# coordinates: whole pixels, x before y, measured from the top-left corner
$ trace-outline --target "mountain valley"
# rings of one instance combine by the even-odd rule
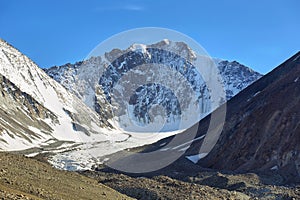
[[[125,50],[115,49],[100,56],[90,58],[76,63],[42,69],[26,56],[4,40],[0,40],[0,148],[1,165],[0,170],[0,198],[6,199],[192,199],[300,199],[300,166],[299,103],[300,51],[269,73],[264,76],[237,62],[218,59],[211,59],[219,71],[220,84],[224,86],[225,99],[217,103],[217,107],[212,106],[210,89],[203,80],[199,79],[193,64],[200,58],[185,43],[166,40],[153,44],[134,44]],[[153,121],[148,113],[153,105],[162,105],[166,110],[166,129],[161,128],[159,133],[143,133],[126,131],[126,123],[116,126],[111,98],[112,87],[116,86],[118,81],[137,65],[149,66],[153,63],[170,66],[178,71],[192,85],[201,111],[195,120],[197,123],[188,129],[176,130],[173,125],[186,107],[180,107],[172,92],[161,86],[148,84],[146,79],[141,79],[145,84],[134,89],[130,101],[124,106],[132,108],[132,116],[142,127]],[[158,152],[157,162],[165,157],[172,157],[174,152],[180,152],[181,156],[173,162],[155,171],[140,173],[134,173],[119,171],[111,166],[136,165],[138,161],[134,155],[138,154],[145,155],[150,152]],[[211,150],[202,152],[201,146],[210,142],[210,136],[223,126],[220,136]],[[211,117],[221,109],[226,110],[225,122]],[[171,81],[173,77],[160,71],[166,82]],[[185,140],[195,130],[197,135],[190,140]],[[149,67],[150,75],[158,77],[154,70]],[[183,84],[174,84],[179,91]],[[172,143],[175,136],[182,139]],[[135,74],[143,73],[136,69]]]

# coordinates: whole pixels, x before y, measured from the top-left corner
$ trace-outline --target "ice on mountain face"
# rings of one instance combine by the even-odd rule
[[[73,65],[68,65],[58,68],[52,68],[46,71],[48,74],[68,88],[86,103],[91,108],[97,110],[100,115],[106,113],[101,116],[105,118],[112,108],[107,106],[107,101],[110,102],[109,92],[112,83],[113,86],[122,75],[128,71],[132,70],[132,65],[137,65],[150,63],[156,60],[162,60],[162,63],[175,68],[189,79],[193,73],[189,69],[181,60],[157,50],[155,52],[152,47],[157,47],[166,46],[173,49],[178,52],[179,51],[193,59],[195,59],[194,53],[183,43],[177,43],[169,41],[161,41],[163,42],[148,46],[135,44],[128,48],[132,51],[127,51],[126,56],[118,51],[115,50],[110,53],[114,54],[117,51],[117,55],[121,55],[111,63],[104,60],[104,57],[99,57],[95,62],[95,58]],[[236,62],[218,61],[218,67],[220,70],[226,90],[226,96],[227,100],[236,94],[242,89],[260,77],[260,74],[252,72],[252,71]],[[138,101],[134,107],[133,111],[135,112],[134,116],[141,122],[149,120],[144,110],[149,111],[152,104],[147,105],[145,102],[149,102],[148,93],[145,93],[147,87],[144,86],[139,92],[140,96],[135,94]],[[201,81],[202,86],[198,87],[199,97],[198,101],[201,102],[202,107],[208,114],[210,110],[209,101],[204,99],[209,99],[209,92],[205,92],[205,83]],[[153,97],[157,98],[165,98],[166,95],[160,92]],[[144,71],[136,70],[135,74],[143,74]],[[100,78],[101,70],[106,69],[106,71]],[[166,112],[170,114],[170,110],[175,110],[178,108],[174,107]],[[66,72],[71,72],[70,77],[66,76]],[[106,53],[107,58],[114,56]],[[145,82],[152,80],[149,76]],[[97,92],[96,88],[101,88],[102,91],[98,90]],[[124,88],[118,88],[124,91]],[[145,116],[140,118],[136,116]],[[105,96],[105,99],[100,95]]]
[[[158,63],[158,62],[175,70],[182,74],[188,81],[193,82],[192,87],[196,92],[200,108],[199,113],[202,113],[199,119],[207,114],[211,111],[210,93],[204,81],[199,79],[197,81],[193,80],[194,72],[190,64],[185,62],[180,56],[187,59],[192,64],[197,58],[196,54],[183,42],[174,42],[167,40],[162,41],[152,45],[134,44],[128,49],[123,51],[116,49],[95,60],[95,57],[73,65],[67,65],[60,67],[56,67],[45,70],[49,75],[69,89],[86,103],[89,107],[94,109],[105,119],[112,117],[111,113],[114,108],[109,106],[111,89],[118,90],[122,95],[127,88],[117,83],[123,75],[130,71],[134,71],[132,76],[136,79],[145,76],[145,69],[141,70],[133,67],[138,65]],[[150,121],[149,112],[152,106],[156,106],[163,102],[162,99],[170,95],[165,90],[158,91],[154,93],[149,84],[153,80],[152,76],[158,76],[155,74],[143,80],[144,84],[137,85],[136,89],[140,87],[139,91],[131,91],[132,98],[130,104],[121,106],[131,112],[130,117],[134,119],[139,125],[144,126]],[[223,79],[219,81],[225,86],[226,96],[226,100],[230,99],[240,91],[262,76],[237,62],[231,62],[218,59],[214,59]],[[163,105],[164,111],[167,116],[167,120],[176,119],[178,115],[171,114],[178,112],[178,106],[176,106],[176,101],[165,99],[169,103]],[[120,117],[119,121],[123,120],[124,124],[132,123],[121,118]],[[180,57],[173,55],[167,52],[175,52]],[[72,72],[70,78],[65,74],[70,71]],[[146,71],[152,71],[149,67]],[[167,73],[164,77],[168,77]],[[224,103],[225,100],[219,103]]]
[[[195,114],[201,113],[199,120],[212,110],[210,92],[205,83],[197,74],[193,67],[193,63],[197,60],[196,54],[185,43],[166,40],[159,43],[151,45],[133,45],[131,50],[114,50],[102,56],[96,57],[74,64],[70,64],[45,70],[47,74],[54,78],[57,82],[51,79],[28,58],[6,43],[1,41],[0,46],[0,74],[4,75],[15,84],[16,88],[6,86],[2,89],[14,98],[22,98],[11,92],[20,90],[30,96],[36,101],[33,105],[39,105],[39,110],[45,117],[30,114],[31,107],[27,105],[20,109],[19,120],[9,121],[1,114],[0,125],[8,127],[18,126],[18,122],[33,119],[34,123],[28,123],[25,128],[0,133],[0,148],[7,150],[23,149],[35,146],[51,144],[47,141],[67,140],[81,146],[77,147],[69,146],[62,146],[56,150],[50,150],[59,153],[50,160],[55,165],[62,164],[62,168],[74,169],[95,164],[95,155],[107,155],[117,151],[151,143],[175,133],[171,132],[162,133],[155,135],[144,132],[142,137],[133,133],[126,134],[118,130],[109,130],[111,120],[113,116],[112,107],[108,106],[110,92],[114,89],[122,94],[126,92],[127,87],[121,84],[116,80],[124,80],[129,73],[123,73],[130,71],[136,77],[142,77],[147,75],[145,79],[139,78],[133,79],[142,82],[130,94],[126,107],[132,115],[130,117],[142,126],[148,126],[147,122],[155,121],[154,125],[162,124],[166,131],[177,129],[179,117],[188,121],[189,116],[181,115],[185,109],[194,110]],[[220,61],[218,65],[226,88],[227,100],[260,76],[236,62]],[[189,87],[193,92],[179,93],[180,89],[185,88],[183,84],[179,84],[174,77],[180,77],[183,82],[190,83]],[[147,64],[158,63],[177,73],[177,76],[159,68],[148,68]],[[9,114],[14,115],[10,100],[6,98],[7,103],[0,106],[0,112],[9,110]],[[196,98],[199,106],[195,110],[188,101],[181,102],[180,99],[189,99]],[[147,68],[131,68],[134,65],[139,64]],[[154,83],[155,78],[159,78],[163,84]],[[24,94],[24,98],[29,102],[34,102]],[[187,147],[181,146],[178,151]],[[112,89],[109,84],[115,84]],[[97,115],[93,110],[99,111]],[[120,118],[123,123],[127,122]]]
[[[208,91],[201,76],[198,71],[190,62],[176,54],[162,49],[152,48],[147,48],[150,58],[131,51],[122,55],[110,65],[100,78],[99,83],[108,101],[112,103],[111,98],[120,99],[125,99],[124,103],[117,107],[118,117],[126,116],[126,108],[130,105],[134,107],[132,116],[138,124],[144,124],[148,126],[151,121],[149,116],[149,112],[153,106],[158,105],[164,108],[167,117],[165,126],[161,127],[161,131],[173,131],[179,128],[178,123],[184,124],[187,120],[181,117],[182,114],[180,110],[186,111],[189,107],[195,103],[200,105],[196,105],[196,110],[192,111],[198,111],[198,115],[194,119],[194,124],[200,118],[201,114],[206,114],[210,111]],[[122,126],[127,131],[133,131],[131,124],[127,122]],[[119,63],[126,63],[121,70],[119,68]],[[198,99],[192,104],[193,97]],[[123,87],[117,87],[121,81]],[[206,106],[202,105],[205,100]],[[183,100],[178,102],[177,98]],[[127,98],[127,94],[132,95]],[[144,73],[140,74],[141,70]]]

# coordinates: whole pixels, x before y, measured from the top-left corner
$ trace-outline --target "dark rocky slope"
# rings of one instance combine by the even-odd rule
[[[241,171],[262,171],[277,170],[284,175],[287,181],[300,182],[300,109],[300,52],[299,52],[265,76],[247,88],[227,103],[227,113],[226,122],[222,133],[217,143],[209,155],[198,163],[202,166],[217,169],[221,169]],[[201,120],[200,127],[206,122]]]
[[[169,193],[187,199],[192,199],[196,196],[190,191],[201,191],[203,186],[209,186],[217,190],[210,194],[210,188],[206,189],[207,193],[200,193],[199,199],[216,199],[224,197],[228,199],[300,199],[299,180],[299,161],[300,135],[299,131],[300,85],[300,51],[271,72],[248,87],[230,100],[227,104],[227,114],[223,130],[217,143],[207,156],[196,163],[190,161],[187,156],[199,154],[199,150],[203,140],[193,141],[183,156],[168,166],[157,171],[140,174],[125,174],[109,168],[103,165],[95,168],[97,172],[84,172],[90,176],[96,178],[102,183],[106,184],[121,192],[134,197],[141,196],[141,199],[147,199],[144,193],[145,191],[156,197],[163,199],[169,199],[164,195]],[[127,150],[133,152],[148,152],[160,149],[174,138],[174,136],[143,147]],[[135,162],[134,157],[127,156],[123,151],[110,156],[110,163],[121,163],[127,159],[132,159],[131,162]],[[200,121],[196,137],[206,134],[210,120],[210,115]],[[170,156],[172,152],[181,148],[170,149],[161,152],[161,157]],[[190,134],[191,129],[179,135],[184,139],[186,134]],[[183,192],[177,195],[177,185]],[[120,186],[128,187],[125,192]],[[130,187],[127,182],[134,183]],[[189,145],[182,145],[182,149]],[[174,147],[181,145],[177,143]],[[215,122],[215,126],[220,125]]]

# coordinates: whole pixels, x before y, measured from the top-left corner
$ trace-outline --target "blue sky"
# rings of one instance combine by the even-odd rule
[[[176,30],[189,36],[202,45],[211,56],[221,58],[238,61],[262,73],[266,73],[300,50],[300,11],[300,1],[296,0],[211,0],[204,1],[200,0],[113,0],[109,1],[99,0],[73,1],[63,0],[59,1],[55,0],[28,0],[24,1],[16,0],[0,0],[0,36],[20,50],[42,67],[47,67],[83,60],[93,48],[101,42],[115,34],[130,29],[144,27],[162,27]]]

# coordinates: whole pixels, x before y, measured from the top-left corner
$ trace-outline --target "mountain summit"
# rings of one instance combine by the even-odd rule
[[[202,102],[201,107],[204,116],[210,113],[212,109],[209,105],[210,97],[207,86],[200,80],[195,79],[191,63],[198,57],[185,43],[166,40],[150,45],[134,44],[125,50],[115,49],[99,57],[92,57],[85,61],[44,70],[40,68],[31,60],[5,41],[0,40],[0,78],[1,82],[0,89],[0,99],[2,103],[0,107],[0,149],[5,150],[21,150],[39,146],[39,151],[46,152],[57,152],[48,160],[56,167],[73,170],[89,167],[98,162],[104,156],[125,149],[152,143],[176,133],[168,132],[162,134],[146,134],[145,138],[141,139],[138,133],[127,133],[114,129],[109,120],[112,114],[107,104],[109,100],[108,90],[100,91],[98,86],[107,86],[114,81],[113,76],[117,80],[122,74],[121,68],[128,69],[135,63],[146,64],[153,61],[158,60],[167,65],[174,67],[182,73],[190,82],[194,82],[197,93],[198,102]],[[146,121],[148,117],[144,111],[151,107],[151,103],[164,105],[171,120],[179,111],[171,92],[162,86],[146,84],[139,88],[128,103],[135,108],[134,116]],[[225,85],[226,99],[229,99],[251,83],[261,77],[261,75],[235,61],[234,62],[215,60]],[[174,54],[158,50],[162,47],[186,57],[185,63],[181,58]],[[182,85],[175,85],[179,89]],[[147,99],[150,104],[145,103]],[[150,92],[152,96],[148,97]]]
[[[55,66],[45,70],[47,74],[61,84],[80,99],[84,101],[86,105],[97,112],[102,118],[107,120],[111,118],[111,110],[109,106],[113,86],[118,87],[118,81],[123,79],[128,72],[132,73],[131,77],[135,77],[134,81],[138,82],[132,96],[124,107],[131,110],[130,116],[141,126],[145,126],[151,122],[151,118],[149,112],[153,105],[162,105],[166,110],[166,114],[167,120],[166,131],[174,131],[176,128],[173,122],[178,118],[187,106],[184,104],[179,104],[173,93],[183,89],[182,84],[175,79],[169,71],[157,70],[150,66],[152,63],[168,66],[172,69],[180,73],[192,86],[197,91],[195,95],[199,104],[199,120],[213,110],[211,106],[211,96],[208,88],[201,76],[195,77],[198,72],[193,68],[193,64],[199,57],[188,45],[183,42],[175,42],[168,40],[164,40],[157,43],[149,45],[141,44],[134,44],[124,50],[116,49],[97,57],[92,57],[84,61],[73,64],[68,64],[61,66]],[[261,77],[262,75],[235,61],[231,62],[218,59],[213,59],[218,69],[221,76],[220,84],[224,85],[226,95],[224,100],[228,100],[252,83]],[[177,88],[170,90],[158,84],[153,84],[158,77],[162,77],[160,81],[165,83],[169,83]],[[118,92],[123,98],[125,95],[123,89],[129,86],[120,86]],[[120,123],[124,121],[123,128],[128,131],[129,123],[121,118]],[[136,69],[140,67],[149,64],[149,68]],[[190,96],[185,96],[184,99],[190,99]],[[220,105],[225,101],[218,103]]]

